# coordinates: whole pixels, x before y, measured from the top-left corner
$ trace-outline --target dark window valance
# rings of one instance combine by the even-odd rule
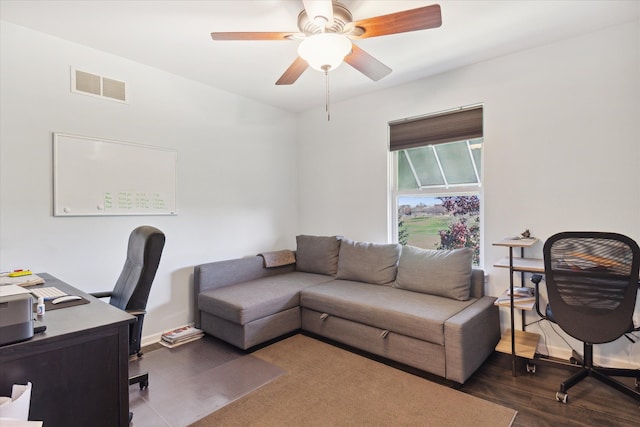
[[[478,138],[483,136],[483,106],[477,106],[464,109],[442,113],[415,119],[411,119],[390,123],[390,151],[394,151],[417,147]]]

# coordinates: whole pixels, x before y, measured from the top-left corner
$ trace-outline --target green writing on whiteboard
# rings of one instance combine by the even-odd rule
[[[125,212],[134,209],[140,211],[147,211],[152,212],[166,210],[166,204],[165,199],[162,194],[157,192],[133,191],[119,191],[115,192],[104,192],[104,210],[114,212]]]

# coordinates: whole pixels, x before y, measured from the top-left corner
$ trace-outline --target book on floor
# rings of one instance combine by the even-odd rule
[[[164,339],[160,341],[160,344],[166,347],[170,348],[174,348],[187,343],[195,341],[201,339],[204,335],[205,334],[200,334],[198,335],[189,337],[178,341],[172,342],[172,343],[164,340]]]
[[[187,326],[168,331],[162,334],[161,339],[161,343],[175,344],[180,343],[185,343],[185,341],[192,341],[201,338],[204,334],[201,330],[191,325]]]

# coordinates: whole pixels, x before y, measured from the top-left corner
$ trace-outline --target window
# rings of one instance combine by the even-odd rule
[[[474,264],[478,265],[480,261],[480,198],[483,136],[482,138],[482,107],[473,107],[420,118],[390,123],[390,149],[392,153],[393,179],[391,226],[394,238],[400,243],[431,249],[451,249],[470,246],[474,251]]]

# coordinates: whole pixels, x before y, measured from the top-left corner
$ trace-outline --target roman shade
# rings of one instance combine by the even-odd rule
[[[390,151],[394,151],[418,147],[479,138],[483,136],[483,106],[474,106],[414,119],[406,119],[390,123]]]

